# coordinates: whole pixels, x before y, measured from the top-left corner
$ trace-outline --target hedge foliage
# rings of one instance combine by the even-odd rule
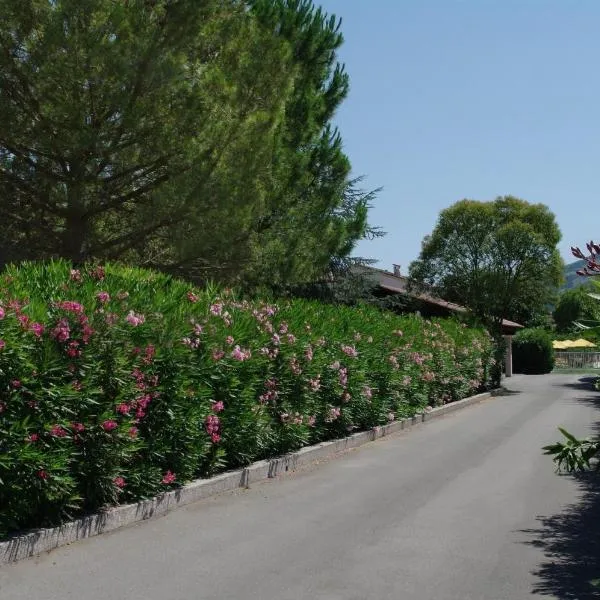
[[[555,359],[551,336],[549,332],[541,328],[532,328],[519,331],[513,338],[513,365],[515,373],[534,374],[543,374],[551,372],[554,367]]]
[[[64,261],[45,264],[25,264],[7,268],[0,277],[0,535],[27,527],[46,526],[99,507],[145,498],[190,480],[339,436],[415,414],[431,405],[457,400],[485,387],[493,358],[489,335],[451,320],[426,321],[415,316],[401,317],[372,308],[337,307],[299,299],[278,305],[238,299],[231,291],[199,290],[163,274],[113,265],[85,267],[77,271]]]

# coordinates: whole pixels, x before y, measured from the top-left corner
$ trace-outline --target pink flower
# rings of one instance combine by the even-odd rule
[[[231,353],[231,357],[236,360],[240,361],[244,361],[249,359],[251,358],[251,354],[250,350],[242,350],[239,345],[236,345],[234,349]]]
[[[102,303],[106,303],[110,301],[110,296],[108,292],[104,291],[101,291],[96,294],[97,299]]]
[[[48,474],[45,470],[41,469],[42,470],[38,470],[37,474],[40,479],[44,480],[48,479]]]
[[[341,409],[338,407],[331,407],[329,411],[328,415],[325,420],[328,422],[331,422],[336,420],[340,417],[341,413]]]
[[[2,318],[3,320],[5,316],[5,312],[4,308],[0,307],[0,321]]]
[[[350,357],[356,358],[358,355],[358,353],[355,347],[347,345],[343,345],[342,344],[341,349],[343,353]]]
[[[23,328],[27,328],[30,320],[28,316],[21,314],[16,317]]]
[[[312,427],[315,425],[316,421],[316,417],[314,416],[309,416],[307,419],[307,425],[311,427]]]
[[[387,416],[389,422],[396,420],[395,419],[395,414],[393,412],[389,412]]]
[[[336,361],[330,365],[330,368],[333,370],[339,370],[341,365],[339,361]]]
[[[349,392],[345,391],[342,395],[342,402],[346,403],[350,402],[352,398]]]
[[[211,441],[216,444],[217,443],[219,443],[221,439],[221,437],[219,433],[214,433],[212,434],[211,435]]]
[[[410,385],[412,381],[412,378],[409,376],[405,376],[403,380],[403,385],[406,386]]]
[[[126,485],[125,479],[121,476],[118,476],[113,479],[113,481],[114,485],[119,488],[123,489]]]
[[[81,273],[79,270],[75,269],[71,269],[70,272],[70,278],[72,281],[79,282],[81,281]]]
[[[214,415],[208,415],[205,420],[205,427],[208,434],[211,435],[214,433],[219,433],[220,429],[220,421],[218,417]]]
[[[134,426],[132,426],[131,428],[130,426],[128,433],[131,438],[136,438],[138,434],[138,428]]]
[[[80,303],[73,301],[63,301],[58,304],[58,307],[63,310],[77,314],[83,314],[84,308]]]
[[[39,434],[37,433],[32,433],[27,437],[27,441],[31,443],[33,443],[39,440]]]
[[[223,308],[223,304],[221,303],[215,303],[210,306],[210,313],[215,316],[219,316],[222,314]]]
[[[224,357],[225,353],[223,350],[215,349],[212,353],[212,359],[215,361],[219,361]]]
[[[217,413],[223,411],[224,409],[224,405],[223,401],[219,401],[212,403],[211,407],[213,412]]]
[[[78,422],[72,422],[71,425],[72,430],[76,432],[76,433],[80,433],[84,431],[85,430],[85,426],[82,423]]]
[[[298,376],[302,373],[302,369],[298,361],[295,357],[290,360],[290,369],[294,375]]]
[[[112,420],[107,420],[102,423],[102,427],[106,432],[110,432],[117,428],[118,427],[118,423],[116,421]]]
[[[36,337],[41,337],[43,333],[45,328],[43,324],[35,322],[30,325],[30,329]]]
[[[172,484],[176,479],[176,475],[169,470],[164,474],[164,475],[162,479],[162,483],[166,485]]]
[[[321,387],[320,376],[317,376],[317,377],[313,379],[309,379],[309,385],[312,391],[316,392],[320,390]]]
[[[128,298],[129,297],[129,293],[126,291],[119,291],[117,295],[117,299],[121,301],[122,301]]]
[[[357,331],[354,335],[354,340],[356,341],[360,341],[361,339],[361,334],[358,332]]]
[[[56,327],[52,330],[51,334],[56,340],[60,342],[64,342],[68,340],[70,336],[70,329],[68,321],[65,319],[61,319],[58,323]]]
[[[234,343],[234,338],[230,335],[231,336],[227,336],[226,341],[227,344],[229,345],[233,345]]]
[[[366,385],[365,385],[362,390],[363,395],[368,399],[371,399],[373,394],[371,389],[370,386]]]
[[[53,436],[58,437],[65,437],[67,434],[67,432],[62,426],[58,425],[53,425],[50,432]]]
[[[305,350],[305,357],[307,361],[312,361],[313,357],[313,350],[311,346],[308,346]]]
[[[12,387],[16,389],[18,389],[22,387],[22,383],[20,380],[16,379],[10,382]]]
[[[115,313],[107,313],[105,317],[105,321],[107,325],[112,326],[116,323],[117,323],[119,316]]]
[[[187,298],[191,303],[195,303],[198,302],[199,299],[200,298],[191,291],[188,291],[187,294]]]
[[[347,370],[346,368],[340,368],[339,373],[339,382],[342,387],[346,387],[347,383],[348,383]]]
[[[280,343],[280,339],[279,335],[275,333],[276,334],[273,334],[271,341],[274,344],[272,345],[278,346]]]
[[[129,415],[131,410],[131,408],[128,404],[124,403],[120,403],[122,404],[117,405],[116,410],[119,414],[125,415]]]
[[[2,339],[0,339],[0,350],[4,349],[6,345],[6,342]]]
[[[288,334],[287,336],[287,340],[289,344],[294,344],[296,340],[296,337],[292,334]]]
[[[282,322],[279,329],[279,333],[282,335],[285,335],[288,331],[288,325],[286,322]]]
[[[146,318],[141,314],[137,314],[131,309],[125,319],[127,323],[128,323],[134,327],[136,327],[144,323]]]
[[[91,276],[95,279],[100,281],[104,280],[105,276],[105,271],[104,267],[100,266],[95,267],[91,272]]]

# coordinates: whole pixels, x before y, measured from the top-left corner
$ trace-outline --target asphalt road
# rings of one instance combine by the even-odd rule
[[[189,506],[158,519],[59,549],[43,556],[0,568],[0,600],[363,600],[519,600],[543,597],[585,600],[596,597],[587,581],[595,575],[600,553],[597,544],[600,500],[593,481],[556,476],[550,459],[542,455],[540,447],[557,439],[556,426],[563,425],[579,435],[588,435],[600,415],[594,402],[595,395],[574,376],[515,376],[507,385],[513,392],[368,445],[308,470]]]

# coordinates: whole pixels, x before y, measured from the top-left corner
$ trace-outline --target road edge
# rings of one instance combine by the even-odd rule
[[[91,537],[116,530],[146,520],[162,516],[175,509],[224,492],[242,488],[336,455],[347,450],[355,448],[392,434],[435,419],[493,397],[498,390],[493,390],[420,413],[410,418],[400,420],[343,438],[306,447],[296,452],[279,457],[254,463],[246,468],[224,473],[208,479],[196,480],[178,489],[164,493],[151,499],[112,508],[106,511],[89,515],[54,528],[38,529],[0,542],[0,566],[16,562]]]

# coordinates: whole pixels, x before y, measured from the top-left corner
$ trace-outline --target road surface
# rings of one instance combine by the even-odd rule
[[[599,417],[594,394],[578,375],[515,376],[507,385],[512,392],[369,445],[310,469],[182,508],[160,519],[73,544],[43,556],[0,568],[0,599],[5,600],[435,600],[519,600],[544,597],[585,600],[596,597],[588,583],[598,565],[597,526],[600,502],[592,481],[556,476],[549,458],[542,455],[540,447],[557,439],[556,426],[563,425],[579,435],[588,435]]]

